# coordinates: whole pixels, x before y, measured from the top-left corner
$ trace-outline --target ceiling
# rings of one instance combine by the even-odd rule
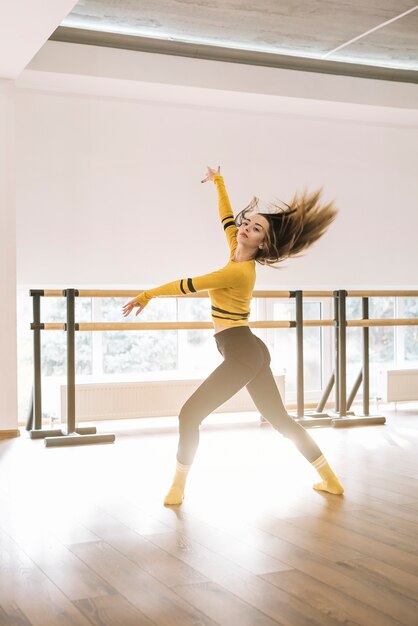
[[[418,82],[418,6],[409,0],[355,0],[351,1],[331,0],[190,0],[80,0],[53,34],[50,39],[146,51],[312,71],[414,82]]]

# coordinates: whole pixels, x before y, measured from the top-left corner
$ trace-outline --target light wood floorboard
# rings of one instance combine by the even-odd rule
[[[46,449],[41,441],[31,441],[23,431],[20,438],[0,441],[0,626],[275,626],[400,626],[418,626],[418,406],[405,404],[396,411],[383,411],[388,419],[387,425],[340,429],[316,429],[310,431],[347,489],[344,497],[314,492],[315,472],[291,444],[269,427],[252,423],[222,427],[209,422],[202,428],[200,449],[189,477],[185,501],[181,507],[164,507],[162,501],[174,471],[177,436],[174,419],[172,428],[159,430],[148,420],[118,424],[116,444]]]

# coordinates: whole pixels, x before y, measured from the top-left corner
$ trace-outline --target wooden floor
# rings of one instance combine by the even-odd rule
[[[116,444],[54,449],[45,449],[42,441],[31,441],[23,431],[22,438],[0,442],[0,625],[43,626],[77,625],[166,626],[244,626],[361,624],[367,626],[418,625],[418,408],[405,404],[396,412],[386,412],[388,425],[347,429],[318,429],[310,431],[338,473],[347,491],[344,497],[321,494],[311,489],[317,475],[292,446],[268,427],[251,424],[222,428],[211,425],[202,430],[201,446],[189,480],[186,500],[181,508],[165,508],[161,502],[172,476],[177,438],[175,429],[162,432],[131,425],[129,430],[118,429]]]

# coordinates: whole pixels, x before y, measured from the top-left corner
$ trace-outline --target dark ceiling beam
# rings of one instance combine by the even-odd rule
[[[418,75],[417,71],[324,60],[229,48],[200,44],[188,43],[152,38],[59,26],[48,39],[55,41],[124,49],[145,52],[244,64],[326,74],[340,75],[399,82],[418,83]]]

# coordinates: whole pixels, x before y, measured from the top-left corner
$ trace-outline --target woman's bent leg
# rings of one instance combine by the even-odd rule
[[[284,437],[291,439],[296,446],[306,459],[311,463],[321,456],[321,450],[306,430],[289,415],[284,405],[269,365],[265,365],[253,380],[247,384],[247,388],[258,410],[264,418],[270,422],[277,431],[281,433]]]

